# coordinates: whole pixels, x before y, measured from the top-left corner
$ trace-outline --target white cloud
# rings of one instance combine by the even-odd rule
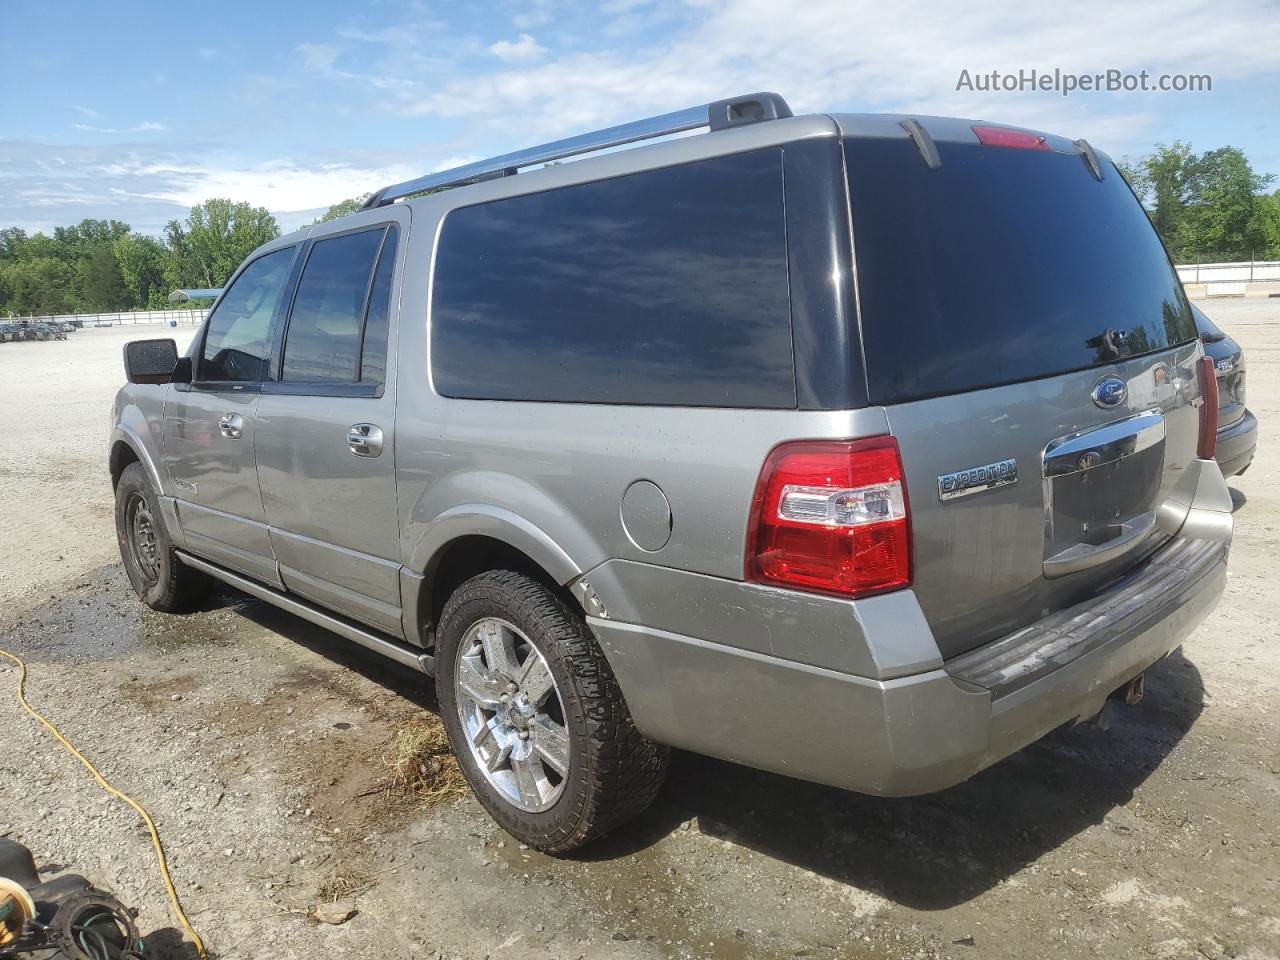
[[[286,228],[309,221],[332,203],[430,172],[477,160],[475,156],[439,152],[436,162],[414,158],[382,162],[359,159],[313,160],[277,159],[265,161],[201,149],[166,150],[143,142],[103,145],[53,146],[45,143],[0,141],[0,222],[43,231],[88,217],[122,219],[144,233],[158,234],[168,220],[184,218],[192,205],[216,196],[269,208]]]
[[[298,210],[327,205],[420,174],[421,170],[402,165],[363,168],[339,163],[309,165],[288,160],[242,165],[192,165],[183,168],[179,176],[173,177],[174,171],[168,167],[140,168],[138,174],[171,175],[171,182],[146,194],[151,199],[166,200],[188,207],[214,196],[227,197],[276,210]]]
[[[322,73],[329,71],[333,66],[339,54],[339,50],[335,45],[318,43],[301,43],[296,48],[296,52],[300,55],[303,68],[309,72]]]
[[[493,44],[437,20],[419,3],[399,21],[380,19],[338,29],[329,42],[300,43],[280,66],[241,76],[241,93],[255,114],[276,116],[286,107],[305,117],[309,130],[327,118],[333,122],[323,158],[302,148],[273,160],[262,143],[288,141],[250,136],[250,117],[209,135],[224,151],[167,142],[162,122],[103,119],[92,106],[71,106],[79,145],[24,144],[0,138],[0,222],[37,223],[29,212],[40,202],[69,223],[86,216],[116,216],[148,231],[208,196],[227,195],[280,211],[314,209],[429,169],[417,156],[439,156],[442,167],[532,143],[738,93],[773,88],[799,112],[854,109],[965,116],[1015,123],[1087,139],[1113,155],[1145,151],[1157,136],[1182,136],[1201,148],[1218,145],[1200,137],[1210,113],[1254,111],[1258,125],[1241,126],[1240,138],[1265,139],[1266,103],[1280,80],[1280,23],[1271,0],[1134,0],[1124,5],[1085,0],[1069,7],[1038,0],[1012,5],[1005,0],[970,0],[960,17],[949,0],[921,0],[907,9],[870,0],[651,0],[606,0],[607,6],[573,8],[535,0],[506,0],[510,36]],[[1079,73],[1111,69],[1213,74],[1215,93],[1174,95],[1015,94],[956,91],[959,72],[1056,68]],[[387,134],[395,154],[374,153],[377,143],[352,141],[338,113],[387,110],[420,118]],[[157,85],[180,81],[157,72],[149,77]],[[8,148],[26,152],[6,169]]]
[[[639,7],[650,5],[650,0],[607,0],[599,5],[599,9],[604,13],[610,15],[616,15],[630,12]]]
[[[504,40],[493,43],[486,49],[505,62],[522,62],[536,60],[543,56],[547,51],[529,34],[523,33],[514,41],[508,41]]]
[[[550,23],[553,19],[554,15],[551,5],[551,0],[525,0],[521,5],[521,10],[512,16],[512,23],[519,30],[524,31]]]
[[[151,121],[143,121],[135,126],[125,129],[98,126],[81,123],[73,124],[73,128],[82,131],[104,134],[139,133],[144,132],[164,131],[168,128],[162,123]]]
[[[706,0],[693,5],[692,21],[676,27],[673,40],[643,48],[608,46],[607,42],[486,73],[457,72],[447,83],[423,85],[431,93],[404,99],[403,109],[410,114],[469,119],[475,132],[509,130],[518,115],[521,140],[558,135],[743,92],[772,88],[784,95],[797,112],[836,109],[856,102],[862,109],[971,116],[1035,126],[1089,139],[1113,153],[1148,146],[1153,117],[1177,104],[1203,103],[1211,94],[1109,96],[1105,94],[991,94],[956,92],[959,71],[1054,69],[1083,73],[1110,69],[1212,74],[1218,92],[1233,81],[1257,83],[1280,72],[1280,22],[1268,0],[1142,0],[1123,5],[1090,0],[1067,7],[1036,2],[1011,7],[1006,0],[971,0],[961,17],[943,0],[913,5],[909,16],[898,6],[865,0],[816,0],[788,5],[782,17],[777,0]]]
[[[365,83],[379,90],[396,91],[404,91],[416,86],[413,82],[395,76],[372,73],[358,73],[338,69],[335,65],[342,52],[339,46],[333,44],[303,43],[294,48],[301,57],[302,68],[308,73],[331,80],[342,82],[349,81]],[[270,82],[275,78],[265,78]],[[362,36],[355,39],[368,39]]]

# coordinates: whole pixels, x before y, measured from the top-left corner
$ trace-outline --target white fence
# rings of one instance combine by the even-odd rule
[[[1280,261],[1249,262],[1179,265],[1175,268],[1183,284],[1204,284],[1206,296],[1246,295],[1249,283],[1280,283]]]
[[[140,324],[199,325],[207,314],[205,310],[175,310],[168,310],[37,316],[26,316],[0,317],[0,321],[37,323],[54,321],[63,322],[79,322],[82,327],[105,327],[121,325]]]

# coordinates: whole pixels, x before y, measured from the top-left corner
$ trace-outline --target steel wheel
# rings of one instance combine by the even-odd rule
[[[131,556],[139,571],[148,583],[153,584],[158,581],[160,573],[160,555],[155,523],[145,498],[139,493],[133,493],[126,504],[126,525]]]
[[[470,626],[459,643],[454,677],[455,699],[465,737],[477,765],[486,780],[506,801],[526,812],[542,812],[553,806],[562,795],[570,763],[570,741],[561,694],[545,658],[520,630],[505,620],[487,616]]]

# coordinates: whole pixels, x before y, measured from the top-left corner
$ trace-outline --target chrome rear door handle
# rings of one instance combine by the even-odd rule
[[[222,435],[229,439],[241,439],[244,422],[241,415],[233,413],[226,413],[219,420],[219,428]]]
[[[366,423],[354,424],[350,429],[346,437],[347,446],[352,454],[359,457],[372,458],[378,457],[383,449],[384,440],[381,428],[373,424]]]

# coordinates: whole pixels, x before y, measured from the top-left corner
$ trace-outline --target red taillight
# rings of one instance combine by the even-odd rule
[[[1203,356],[1199,362],[1198,375],[1201,397],[1201,404],[1199,410],[1199,432],[1197,450],[1197,456],[1201,459],[1209,460],[1215,458],[1219,410],[1218,385],[1214,360],[1208,356]]]
[[[764,464],[754,496],[748,530],[745,575],[748,580],[855,597],[906,587],[911,581],[911,540],[907,492],[897,440],[889,436],[853,441],[807,441],[783,444],[772,451]]]
[[[973,126],[972,129],[981,144],[988,145],[1024,149],[1051,151],[1044,137],[1026,132],[995,127]]]

